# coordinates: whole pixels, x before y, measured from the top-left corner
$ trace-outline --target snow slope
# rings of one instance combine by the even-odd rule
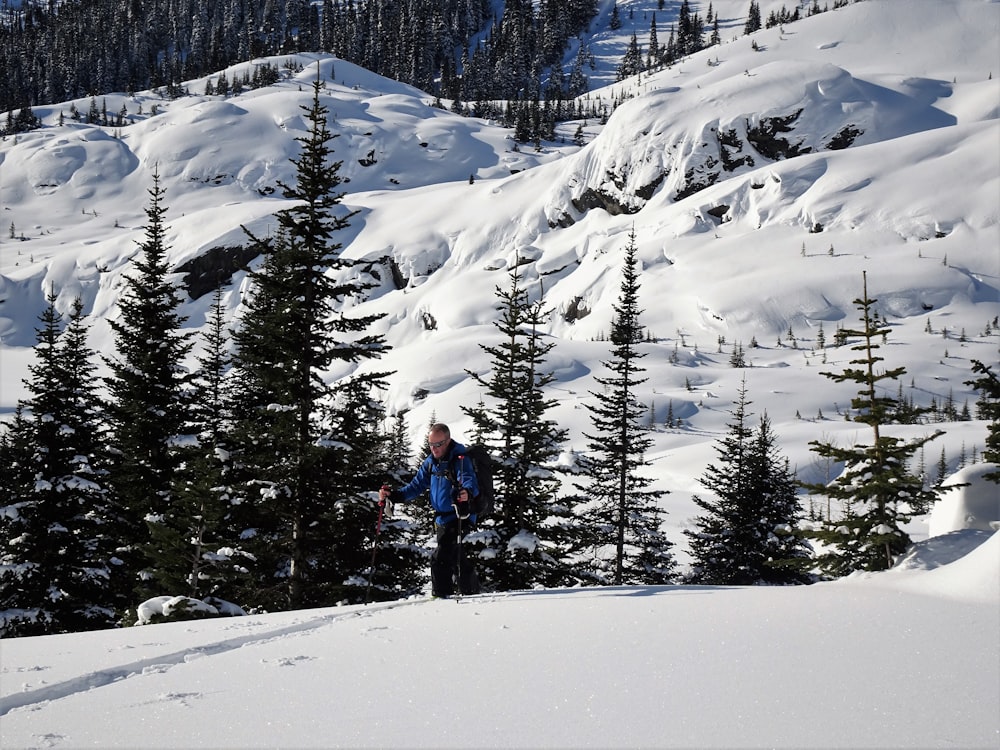
[[[412,601],[138,627],[125,630],[4,640],[0,686],[0,743],[4,748],[137,747],[203,748],[320,747],[745,748],[988,748],[1000,742],[1000,658],[996,649],[1000,623],[1000,535],[995,533],[972,552],[931,570],[905,568],[806,587],[634,587],[549,590],[474,597],[461,600]]]

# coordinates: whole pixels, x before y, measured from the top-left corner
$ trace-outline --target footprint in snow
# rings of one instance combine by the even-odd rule
[[[288,657],[282,657],[275,659],[268,659],[262,660],[262,663],[268,663],[283,667],[296,665],[298,662],[315,660],[317,657],[301,655],[302,656]]]

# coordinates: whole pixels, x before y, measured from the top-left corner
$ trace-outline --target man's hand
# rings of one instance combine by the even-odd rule
[[[382,485],[379,491],[379,499],[381,503],[383,503],[390,498],[392,490],[388,485]]]
[[[455,495],[455,500],[454,505],[456,513],[459,519],[466,520],[470,515],[470,505],[469,500],[470,496],[468,490],[462,487]]]

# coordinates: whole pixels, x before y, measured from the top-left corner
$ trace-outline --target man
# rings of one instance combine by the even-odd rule
[[[472,462],[466,455],[466,447],[452,440],[449,427],[441,422],[430,427],[427,439],[431,455],[426,458],[410,482],[397,490],[384,487],[380,490],[380,500],[385,501],[410,503],[426,490],[430,489],[430,500],[435,516],[437,546],[431,557],[432,594],[437,597],[448,598],[454,591],[455,579],[462,594],[480,593],[480,582],[473,564],[465,554],[458,534],[463,537],[475,528],[476,516],[470,512],[470,500],[478,494],[479,490]]]

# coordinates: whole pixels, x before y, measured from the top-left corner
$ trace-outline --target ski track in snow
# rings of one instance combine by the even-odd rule
[[[215,642],[135,661],[115,668],[98,670],[54,684],[6,696],[0,699],[0,718],[13,710],[32,707],[91,691],[130,678],[156,672],[164,672],[175,666],[197,659],[229,652],[247,646],[271,641],[311,631],[337,621],[370,616],[376,612],[433,601],[430,597],[372,604],[348,611],[314,616],[292,624],[225,639]],[[180,696],[168,696],[184,700],[197,696],[193,693]],[[288,659],[286,665],[298,660],[310,657],[293,657]],[[267,627],[259,624],[251,627]]]

